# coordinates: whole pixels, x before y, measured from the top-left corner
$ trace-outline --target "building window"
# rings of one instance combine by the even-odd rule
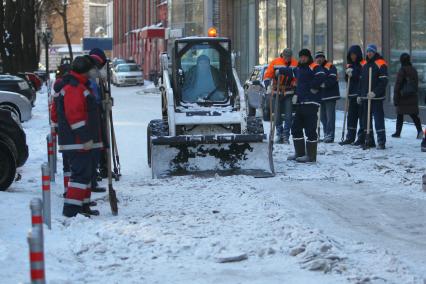
[[[277,30],[278,44],[278,49],[280,52],[285,48],[287,47],[287,11],[286,0],[278,0],[277,3],[277,17],[278,19],[276,32]]]
[[[172,28],[179,28],[183,29],[184,36],[199,36],[203,34],[204,28],[204,0],[181,0],[177,1],[173,0],[175,1],[170,1],[170,12],[171,24]]]
[[[105,37],[107,32],[107,1],[103,0],[96,0],[98,1],[93,1],[91,2],[89,7],[90,19],[90,36],[93,37]]]
[[[390,28],[391,32],[390,39],[390,51],[391,49],[389,64],[389,74],[391,78],[393,82],[400,67],[400,63],[399,58],[401,53],[405,52],[410,53],[410,25],[406,23],[410,23],[410,0],[390,0]]]
[[[276,58],[278,54],[277,49],[277,29],[276,31],[277,23],[277,11],[276,0],[270,0],[266,2],[268,3],[267,7],[268,11],[267,10],[268,26],[268,62],[269,62],[275,58]]]
[[[365,22],[366,20],[365,27],[365,44],[375,44],[378,48],[379,52],[383,51],[382,50],[382,17],[381,0],[365,0]]]
[[[303,47],[308,49],[312,51],[314,50],[314,0],[303,0],[303,19],[302,17],[303,23],[303,44],[302,42]]]
[[[361,46],[361,48],[364,48],[363,28],[364,28],[363,16],[364,14],[363,4],[364,0],[348,0],[348,45],[350,46],[356,44]]]
[[[411,31],[412,55],[411,53],[412,58],[413,66],[417,69],[419,78],[419,95],[420,103],[424,104],[426,92],[426,51],[426,2],[423,0],[411,0],[411,18]]]
[[[302,1],[298,0],[291,0],[291,7],[290,5],[291,13],[291,47],[294,53],[297,54],[301,49],[301,44],[302,40],[301,36],[302,32],[302,19],[301,21],[302,13]]]
[[[262,64],[266,64],[268,60],[268,46],[267,19],[267,1],[265,0],[260,0],[259,5],[259,16],[258,14],[259,20],[259,63]]]
[[[344,78],[344,65],[346,61],[347,49],[348,49],[346,40],[347,38],[347,0],[334,0],[332,4],[333,6],[333,11],[332,15],[333,19],[333,63],[338,70],[339,74],[339,78]]]
[[[327,53],[327,0],[315,0],[315,42],[314,40],[315,47],[314,51],[322,51],[326,53]]]

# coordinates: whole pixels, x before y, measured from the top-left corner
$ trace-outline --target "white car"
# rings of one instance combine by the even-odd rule
[[[112,83],[117,86],[128,85],[144,85],[144,81],[143,72],[137,64],[131,63],[126,63],[124,64],[118,64],[112,71]]]
[[[27,98],[20,94],[13,92],[4,91],[0,91],[0,109],[6,109],[10,111],[16,115],[19,119],[22,122],[30,120],[32,116],[32,107],[31,103]]]

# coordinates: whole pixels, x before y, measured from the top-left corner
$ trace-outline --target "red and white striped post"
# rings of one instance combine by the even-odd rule
[[[49,227],[47,228],[51,229],[51,192],[50,181],[51,179],[49,175],[50,171],[49,167],[47,163],[45,163],[41,166],[42,174],[42,187],[43,209],[43,217],[44,223]]]
[[[32,228],[29,233],[27,238],[29,246],[30,271],[31,283],[34,284],[42,284],[46,283],[45,276],[44,253],[43,229],[42,222],[42,202],[39,198],[35,198],[30,201],[30,206],[32,217]]]
[[[45,275],[43,244],[43,235],[39,233],[41,231],[38,229],[29,232],[27,240],[29,244],[30,264],[30,275],[32,284],[46,284]]]
[[[50,170],[50,181],[54,182],[55,180],[55,173],[53,167],[54,163],[53,152],[53,144],[52,135],[50,134],[48,134],[46,138],[47,144],[48,161],[48,165]]]
[[[43,206],[42,202],[39,198],[35,198],[31,200],[30,204],[31,214],[32,228],[35,229],[39,229],[43,234],[43,225],[42,227],[43,219],[42,214]]]

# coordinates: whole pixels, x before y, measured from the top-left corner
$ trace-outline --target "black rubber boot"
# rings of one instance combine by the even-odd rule
[[[100,193],[106,192],[106,188],[102,187],[92,187],[91,190],[91,192]]]
[[[296,160],[296,159],[305,155],[305,142],[304,138],[300,138],[302,139],[293,139],[293,143],[295,151],[295,154],[288,157],[287,160],[291,161]]]
[[[83,210],[82,206],[75,205],[69,204],[64,204],[63,211],[63,216],[68,217],[74,217],[78,214],[83,212]]]
[[[98,210],[93,210],[90,208],[90,204],[84,204],[82,208],[82,213],[85,214],[93,216],[98,216],[100,214]]]
[[[354,140],[345,139],[344,141],[339,142],[339,145],[343,146],[344,145],[349,145],[355,142],[354,141]]]
[[[316,162],[317,152],[317,141],[308,141],[306,142],[306,146],[307,154],[302,157],[297,158],[296,161],[302,163],[314,163]]]

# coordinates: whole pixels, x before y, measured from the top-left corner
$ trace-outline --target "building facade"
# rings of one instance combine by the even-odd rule
[[[313,52],[323,50],[328,57],[338,68],[342,79],[348,47],[354,44],[359,44],[364,50],[369,43],[373,43],[377,45],[380,52],[389,63],[390,83],[388,102],[391,103],[393,90],[392,85],[399,67],[399,57],[402,52],[408,52],[412,57],[413,64],[419,72],[420,90],[420,104],[425,106],[426,83],[426,1],[421,0],[252,0],[236,0],[228,2],[228,9],[234,11],[232,24],[233,32],[228,32],[233,39],[235,49],[240,56],[239,71],[242,78],[247,77],[253,65],[266,63],[277,56],[284,47],[291,47],[296,54],[302,48],[309,48]]]
[[[134,29],[161,22],[162,27],[167,27],[165,46],[172,47],[173,37],[202,35],[206,35],[208,27],[215,26],[218,30],[219,36],[231,37],[234,51],[238,54],[237,66],[241,79],[245,81],[254,65],[265,64],[278,55],[284,47],[291,47],[296,55],[301,48],[309,48],[313,52],[324,51],[329,59],[338,67],[340,78],[344,78],[347,50],[352,44],[359,44],[364,50],[368,44],[373,43],[377,45],[380,52],[389,63],[390,83],[388,101],[391,106],[393,89],[392,85],[399,67],[399,56],[403,51],[411,54],[413,63],[419,73],[421,105],[425,105],[426,89],[426,0],[231,0],[150,0],[123,0],[114,2],[114,22],[120,21],[114,29],[114,41],[121,56],[130,56],[136,47],[147,48],[147,43],[138,38],[135,47],[128,43],[133,41],[125,34]],[[168,15],[165,20],[158,17],[157,5],[164,5]],[[116,8],[122,11],[124,5],[127,13],[117,18]],[[157,57],[160,49],[155,51]],[[143,58],[144,51],[139,53]]]
[[[113,57],[128,59],[132,59],[142,66],[146,78],[159,71],[159,54],[166,50],[166,45],[165,32],[167,25],[168,14],[167,9],[168,5],[167,1],[161,0],[113,0]]]

